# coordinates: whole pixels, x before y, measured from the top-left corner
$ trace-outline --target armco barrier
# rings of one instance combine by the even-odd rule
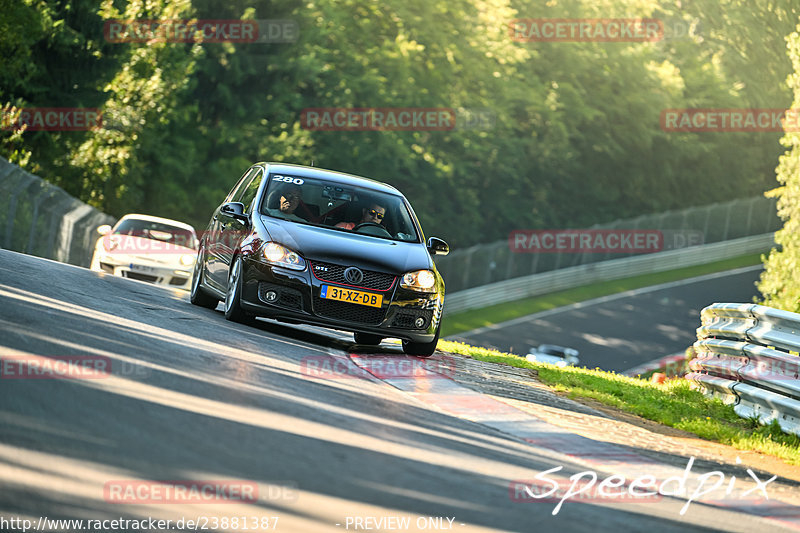
[[[587,284],[699,265],[749,254],[768,251],[774,244],[774,233],[769,233],[727,241],[594,263],[586,264],[528,276],[524,276],[448,294],[445,307],[446,315],[561,290]]]
[[[98,236],[95,231],[101,224],[113,224],[115,219],[75,199],[61,189],[24,170],[0,157],[0,248],[21,252],[81,266],[89,266],[93,249]]]
[[[793,313],[755,304],[717,303],[703,309],[701,313],[701,326],[697,329],[698,341],[694,343],[695,358],[689,362],[690,373],[685,376],[709,396],[721,398],[724,402],[733,404],[736,413],[745,418],[756,417],[764,424],[776,420],[785,431],[800,435],[800,315]]]
[[[670,211],[650,214],[591,226],[586,230],[657,230],[662,232],[664,251],[733,240],[774,232],[783,227],[783,222],[777,214],[776,199],[759,196]],[[453,250],[446,256],[436,256],[437,267],[444,278],[451,294],[480,286],[557,270],[630,257],[632,254],[611,251],[586,253],[553,250],[549,253],[522,253],[512,250],[511,242],[507,239]],[[700,236],[702,242],[692,242],[691,238]],[[525,228],[517,228],[524,233]]]

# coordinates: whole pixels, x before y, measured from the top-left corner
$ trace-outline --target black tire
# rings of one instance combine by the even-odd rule
[[[194,268],[190,296],[190,302],[195,305],[210,309],[215,309],[220,301],[205,291],[202,286],[203,272],[202,264],[204,261],[204,247],[201,245]]]
[[[242,283],[242,261],[240,256],[236,256],[229,271],[226,298],[224,303],[225,311],[225,319],[240,323],[252,323],[253,316],[242,309],[241,305]]]
[[[381,336],[372,334],[363,333],[356,332],[354,335],[355,342],[358,344],[365,345],[376,346],[380,344],[383,339]]]
[[[440,329],[440,323],[436,331],[434,339],[430,342],[426,343],[419,343],[402,340],[402,347],[405,354],[414,356],[425,357],[430,357],[435,352],[439,337]]]

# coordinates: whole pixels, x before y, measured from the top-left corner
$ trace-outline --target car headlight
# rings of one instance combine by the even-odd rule
[[[195,255],[185,254],[179,258],[179,261],[182,266],[189,267],[193,265],[195,261]]]
[[[269,242],[264,245],[262,249],[262,254],[266,261],[272,264],[296,270],[301,270],[305,269],[305,260],[295,252],[290,250],[275,242]]]
[[[422,292],[435,292],[436,276],[431,270],[419,270],[403,274],[401,282],[401,287]]]

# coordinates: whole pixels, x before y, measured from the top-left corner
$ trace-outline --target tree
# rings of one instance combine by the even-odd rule
[[[765,269],[758,283],[758,287],[764,299],[763,304],[795,312],[800,312],[800,228],[800,133],[795,126],[782,137],[781,144],[788,149],[781,157],[777,170],[777,180],[781,185],[769,194],[778,197],[778,213],[785,222],[783,228],[775,233],[775,241],[782,249],[773,249],[765,260]],[[796,113],[800,108],[800,23],[788,38],[788,53],[794,68],[794,73],[788,77],[788,85],[794,90],[794,102],[790,112]]]

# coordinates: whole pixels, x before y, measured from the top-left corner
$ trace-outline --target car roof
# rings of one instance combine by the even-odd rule
[[[402,195],[399,190],[388,184],[372,179],[336,171],[321,168],[277,162],[260,162],[255,164],[266,166],[270,173],[285,173],[300,177],[323,179],[346,185],[360,186],[387,193],[397,195]]]
[[[150,215],[138,214],[126,214],[119,220],[135,219],[166,224],[171,225],[185,229],[191,230],[193,232],[195,231],[193,227],[189,224],[171,219],[164,218]]]

